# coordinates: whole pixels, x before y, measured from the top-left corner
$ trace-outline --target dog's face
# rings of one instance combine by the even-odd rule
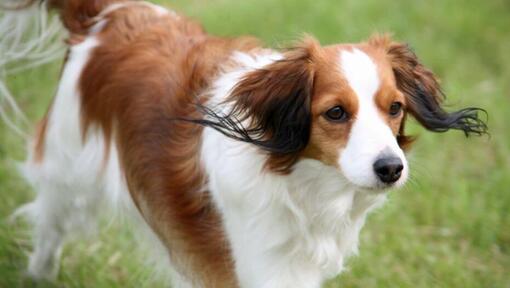
[[[398,89],[391,64],[385,52],[368,45],[347,45],[322,48],[322,55],[317,56],[315,71],[315,83],[311,105],[311,131],[309,143],[305,151],[305,156],[317,159],[329,165],[337,167],[348,181],[358,187],[376,189],[402,185],[408,177],[408,166],[404,153],[398,142],[397,138],[403,127],[407,102],[404,93]]]
[[[281,60],[247,74],[234,88],[230,98],[233,108],[229,115],[210,115],[219,121],[205,121],[208,125],[233,138],[254,144],[268,153],[267,168],[275,172],[286,173],[291,172],[294,164],[302,159],[311,158],[337,168],[340,174],[352,185],[361,189],[378,190],[401,185],[406,181],[409,170],[404,151],[412,139],[404,135],[404,126],[408,113],[429,130],[441,132],[451,129],[459,129],[467,133],[483,134],[487,126],[478,118],[478,108],[469,108],[450,113],[441,108],[442,94],[435,76],[419,62],[415,54],[405,45],[391,41],[388,37],[375,37],[367,42],[355,45],[337,45],[322,47],[313,39],[305,39],[302,46],[288,51]],[[240,122],[249,121],[249,127],[240,127]]]

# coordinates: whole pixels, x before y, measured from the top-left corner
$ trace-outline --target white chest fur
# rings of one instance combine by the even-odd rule
[[[340,273],[347,257],[356,253],[359,233],[368,212],[385,201],[385,194],[373,194],[355,191],[336,168],[325,165],[318,161],[309,159],[298,162],[290,175],[279,175],[263,170],[265,156],[256,148],[248,144],[232,140],[209,128],[205,128],[203,136],[202,160],[209,177],[209,188],[218,207],[222,214],[227,235],[231,246],[237,274],[242,287],[319,287],[324,280]],[[242,76],[242,72],[226,74],[219,79],[211,103],[219,103],[226,96],[224,91],[229,91],[237,78]],[[241,71],[249,71],[248,67]]]
[[[209,188],[222,214],[226,231],[232,248],[238,274],[242,287],[318,287],[323,280],[334,276],[341,272],[345,258],[357,252],[358,236],[367,214],[371,209],[384,202],[385,194],[370,195],[352,190],[335,168],[327,166],[315,160],[303,160],[298,163],[292,173],[286,176],[278,175],[263,171],[264,156],[247,144],[235,142],[210,129],[206,129],[204,133],[203,159],[210,178]]]

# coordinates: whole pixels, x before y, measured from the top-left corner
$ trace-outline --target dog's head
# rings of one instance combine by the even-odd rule
[[[404,152],[412,140],[404,134],[404,125],[409,114],[428,130],[442,132],[452,129],[462,130],[466,135],[485,133],[486,125],[478,117],[479,108],[469,108],[447,113],[441,106],[443,96],[436,78],[432,72],[422,65],[407,45],[391,41],[388,37],[377,36],[364,43],[353,45],[337,45],[322,47],[314,40],[307,37],[299,47],[287,51],[280,60],[249,73],[234,87],[229,100],[234,107],[229,115],[212,114],[214,119],[207,124],[231,137],[254,144],[268,153],[267,168],[275,172],[286,173],[291,172],[294,164],[302,159],[311,158],[337,168],[346,180],[358,188],[381,189],[404,184],[408,175],[408,166]],[[250,123],[244,128],[240,123]]]

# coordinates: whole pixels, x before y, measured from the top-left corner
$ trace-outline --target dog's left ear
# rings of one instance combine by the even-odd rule
[[[479,117],[480,112],[485,112],[483,109],[470,107],[456,111],[448,112],[443,109],[442,104],[444,97],[437,79],[435,75],[427,68],[421,64],[415,53],[405,44],[394,42],[387,36],[377,36],[372,38],[368,43],[385,49],[394,73],[398,88],[406,96],[407,104],[407,110],[422,126],[431,131],[438,132],[445,132],[451,129],[462,130],[467,137],[469,134],[481,135],[487,132],[487,126]]]
[[[311,121],[311,100],[314,83],[314,70],[312,58],[319,45],[313,38],[306,38],[298,47],[290,49],[283,54],[283,58],[259,69],[250,72],[241,79],[233,89],[226,103],[232,106],[227,115],[220,115],[210,110],[206,111],[206,116],[202,123],[219,131],[229,137],[255,145],[268,153],[269,158],[265,166],[274,172],[285,173],[290,172],[292,166],[298,160],[300,152],[307,146],[310,137]]]

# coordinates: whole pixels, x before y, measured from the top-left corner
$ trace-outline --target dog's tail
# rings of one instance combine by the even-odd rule
[[[6,125],[18,134],[26,138],[27,134],[28,122],[24,114],[15,101],[13,96],[6,84],[6,79],[8,75],[23,71],[61,58],[65,50],[65,46],[63,40],[66,34],[62,26],[71,34],[77,35],[86,34],[93,18],[109,5],[120,2],[125,2],[129,0],[0,0],[0,117]],[[49,11],[54,9],[57,13]]]

